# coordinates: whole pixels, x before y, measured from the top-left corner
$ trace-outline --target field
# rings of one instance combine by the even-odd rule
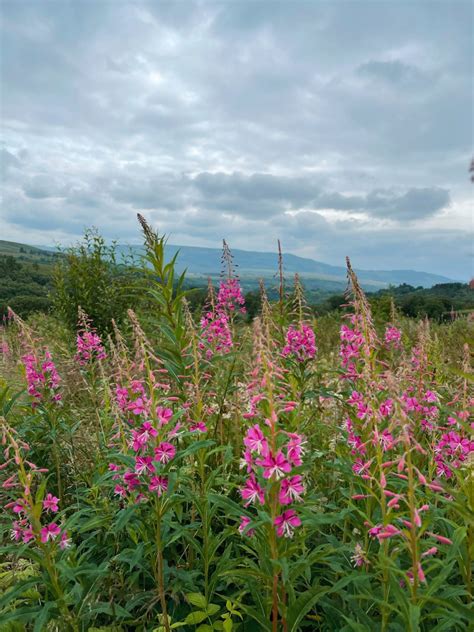
[[[470,416],[473,402],[471,356],[473,322],[468,313],[446,323],[404,317],[388,299],[370,304],[348,260],[348,304],[315,320],[299,279],[281,284],[271,302],[262,283],[257,316],[250,320],[229,249],[223,248],[224,273],[216,288],[210,285],[203,309],[193,307],[185,275],[176,273],[176,259],[166,260],[164,241],[142,220],[146,256],[143,285],[135,296],[146,296],[146,308],[104,310],[114,288],[88,277],[81,305],[66,305],[66,289],[52,315],[36,314],[25,320],[10,310],[0,330],[0,419],[3,450],[0,466],[0,544],[0,631],[231,631],[452,632],[471,629],[474,544],[474,446]]]

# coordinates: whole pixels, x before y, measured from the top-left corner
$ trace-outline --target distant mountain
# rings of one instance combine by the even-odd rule
[[[346,271],[345,267],[326,264],[312,259],[300,257],[292,254],[284,254],[283,258],[285,275],[290,276],[297,272],[305,283],[315,287],[319,284],[327,289],[333,285],[335,290],[346,284]],[[405,283],[415,286],[429,287],[441,283],[448,283],[453,280],[440,275],[410,270],[373,270],[355,269],[363,286],[372,289],[384,288],[390,285],[399,285]],[[167,255],[172,257],[179,249],[178,264],[179,271],[186,268],[191,275],[214,277],[219,274],[221,267],[221,249],[187,246],[166,245]],[[258,252],[232,249],[232,253],[239,274],[243,280],[253,278],[272,278],[278,270],[278,253]],[[118,250],[124,253],[131,252],[138,255],[143,253],[143,248],[139,246],[128,246],[120,245]]]
[[[308,289],[320,289],[326,291],[339,292],[344,290],[346,283],[346,267],[331,265],[308,258],[304,258],[289,253],[283,255],[285,276],[289,278],[297,272]],[[178,246],[169,244],[165,247],[169,258],[179,250],[177,265],[179,271],[187,269],[189,278],[199,282],[210,276],[214,278],[220,274],[222,249],[190,246]],[[367,290],[383,289],[391,285],[409,284],[415,287],[431,287],[436,284],[453,282],[452,279],[436,274],[411,270],[367,270],[355,268],[361,283]],[[249,251],[232,249],[235,264],[244,286],[248,288],[255,286],[259,278],[269,280],[276,276],[278,268],[278,253]],[[23,258],[49,256],[57,249],[49,246],[37,247],[0,240],[0,254],[12,254]],[[116,250],[124,256],[131,254],[136,257],[144,253],[143,246],[119,244]]]

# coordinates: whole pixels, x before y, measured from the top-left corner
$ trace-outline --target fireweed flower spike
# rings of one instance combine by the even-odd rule
[[[316,352],[315,335],[311,327],[306,324],[302,324],[299,329],[293,325],[290,326],[286,334],[286,344],[282,351],[282,355],[285,357],[291,356],[299,362],[303,362],[314,358]]]
[[[24,355],[22,359],[26,377],[28,394],[33,398],[33,407],[39,403],[45,401],[59,402],[62,397],[58,390],[61,380],[54,363],[51,354],[48,349],[44,349],[43,356],[43,360],[34,352]]]

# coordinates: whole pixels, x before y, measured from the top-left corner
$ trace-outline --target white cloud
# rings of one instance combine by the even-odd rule
[[[96,224],[107,237],[138,240],[135,212],[141,210],[182,243],[216,245],[224,235],[236,246],[269,250],[277,236],[282,237],[288,250],[340,264],[345,253],[361,256],[364,267],[417,267],[467,278],[470,259],[467,233],[472,230],[468,170],[471,135],[472,69],[470,65],[472,6],[470,2],[428,3],[263,3],[196,1],[119,3],[43,3],[9,0],[2,5],[3,152],[0,156],[4,193],[0,222],[1,237],[40,243],[77,238],[84,226]]]

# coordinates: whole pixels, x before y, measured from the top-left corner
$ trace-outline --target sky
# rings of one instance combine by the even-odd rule
[[[2,191],[0,238],[43,246],[76,241],[86,227],[96,226],[105,237],[124,243],[140,243],[136,212],[140,212],[174,244],[220,247],[222,237],[236,248],[274,252],[279,237],[285,251],[337,265],[349,254],[356,268],[424,270],[463,280],[473,275],[472,185],[468,172],[473,150],[473,3],[459,0],[302,1],[239,0],[201,1],[1,0],[0,162]]]

